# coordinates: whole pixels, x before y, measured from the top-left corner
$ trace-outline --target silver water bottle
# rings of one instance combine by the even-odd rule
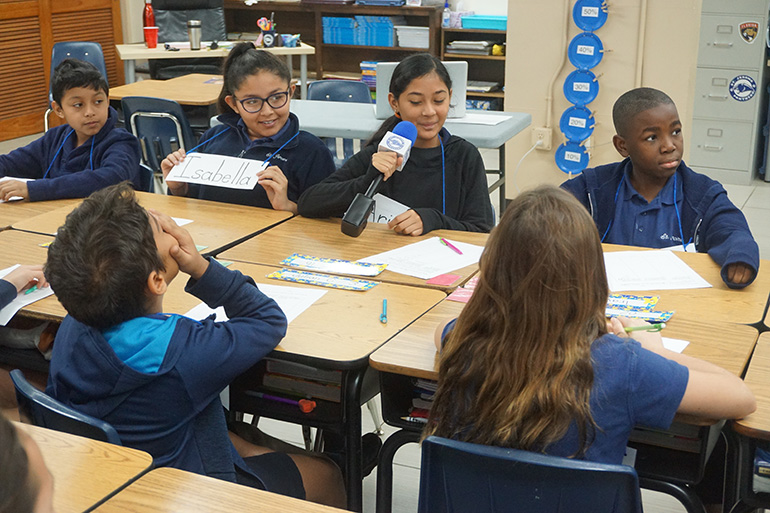
[[[200,50],[201,46],[201,20],[188,20],[187,22],[188,36],[191,50]]]

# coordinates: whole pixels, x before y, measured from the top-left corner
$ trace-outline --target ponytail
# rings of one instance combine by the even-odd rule
[[[378,144],[378,141],[382,139],[388,131],[392,131],[395,127],[401,120],[401,119],[394,115],[385,120],[374,134],[370,138],[364,145],[364,147],[374,144]]]
[[[235,45],[229,53],[222,70],[223,80],[223,85],[217,101],[217,108],[220,113],[234,112],[224,99],[228,96],[234,95],[234,91],[238,89],[247,78],[262,71],[269,71],[287,82],[287,88],[291,83],[291,72],[283,61],[271,53],[261,50],[257,50],[252,42],[243,42]]]

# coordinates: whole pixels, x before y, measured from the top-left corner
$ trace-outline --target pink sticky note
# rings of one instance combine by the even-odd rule
[[[451,285],[461,277],[459,275],[447,274],[443,274],[430,279],[426,281],[426,284],[447,286]]]
[[[447,298],[447,300],[459,302],[466,303],[468,302],[473,293],[473,290],[464,288],[461,287],[452,292]]]

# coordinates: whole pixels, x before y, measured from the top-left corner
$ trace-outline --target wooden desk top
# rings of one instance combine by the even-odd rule
[[[153,208],[174,217],[194,220],[193,222],[184,226],[190,233],[197,244],[208,246],[203,252],[213,251],[241,238],[289,218],[292,214],[288,212],[188,198],[141,192],[136,192],[139,203],[147,208]],[[35,217],[16,222],[12,227],[18,230],[54,235],[59,227],[64,223],[67,214],[72,211],[78,202]]]
[[[0,230],[7,228],[16,223],[65,206],[79,204],[80,199],[62,199],[64,200],[42,201],[37,202],[23,201],[0,203]]]
[[[110,89],[110,100],[120,100],[124,97],[131,96],[139,96],[163,98],[173,100],[183,105],[204,106],[214,105],[217,101],[220,92],[222,88],[222,75],[190,74],[167,80],[145,80],[115,87]]]
[[[181,48],[177,51],[167,51],[161,42],[156,49],[147,49],[144,43],[137,43],[133,44],[115,44],[120,60],[157,59],[202,58],[220,58],[225,57],[229,54],[230,48],[220,48],[213,50],[207,49],[197,50],[183,49]],[[293,48],[285,47],[260,48],[276,55],[282,56],[289,55],[311,55],[315,54],[315,47],[302,43],[297,47]]]
[[[765,332],[760,336],[745,377],[745,381],[755,395],[757,403],[757,410],[746,418],[733,422],[733,428],[739,434],[753,438],[770,440],[770,332]]]
[[[350,237],[340,232],[341,219],[310,219],[297,216],[290,220],[224,252],[219,256],[223,259],[279,266],[281,261],[295,252],[320,257],[356,260],[436,236],[483,246],[488,238],[488,234],[446,230],[437,230],[421,237],[412,237],[397,235],[385,225],[370,223],[359,237]],[[462,277],[450,286],[427,285],[425,280],[386,270],[374,279],[378,281],[432,288],[446,291],[451,290],[464,283],[478,270],[478,264],[450,272]]]
[[[770,261],[762,260],[759,273],[754,282],[746,288],[737,290],[728,288],[721,279],[720,268],[707,253],[674,253],[713,286],[710,288],[675,290],[645,291],[632,291],[627,293],[637,295],[655,295],[661,297],[655,309],[659,311],[675,310],[674,320],[681,315],[689,319],[707,319],[711,322],[727,322],[743,324],[750,324],[761,320],[770,290]],[[643,251],[648,249],[635,247],[604,244],[604,251]]]
[[[373,368],[387,372],[436,380],[438,373],[438,358],[434,343],[434,332],[437,325],[448,318],[457,317],[465,304],[445,300],[397,335],[370,356],[370,362]],[[749,326],[715,321],[694,321],[675,315],[662,333],[666,337],[686,340],[690,342],[684,353],[711,362],[724,368],[735,375],[741,375],[746,365],[757,338],[757,330]]]
[[[342,512],[341,510],[216,479],[171,468],[160,468],[151,471],[110,499],[94,511],[101,513],[180,513],[221,513],[244,512],[277,513],[295,512],[322,513]]]
[[[54,478],[54,509],[59,513],[79,513],[88,509],[152,468],[153,462],[151,456],[145,452],[26,424],[16,423],[19,428],[29,434],[39,446],[46,464]]]

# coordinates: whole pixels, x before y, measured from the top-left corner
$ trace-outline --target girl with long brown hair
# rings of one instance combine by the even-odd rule
[[[439,372],[439,384],[425,433],[472,442],[620,464],[631,428],[638,424],[668,429],[676,412],[714,419],[743,417],[755,409],[754,396],[739,378],[710,363],[663,349],[660,333],[633,332],[633,339],[627,338],[623,327],[637,322],[614,319],[608,323],[604,315],[608,290],[599,235],[588,212],[568,193],[549,186],[523,193],[510,204],[497,227],[493,230],[480,261],[480,278],[471,299],[444,339]]]

